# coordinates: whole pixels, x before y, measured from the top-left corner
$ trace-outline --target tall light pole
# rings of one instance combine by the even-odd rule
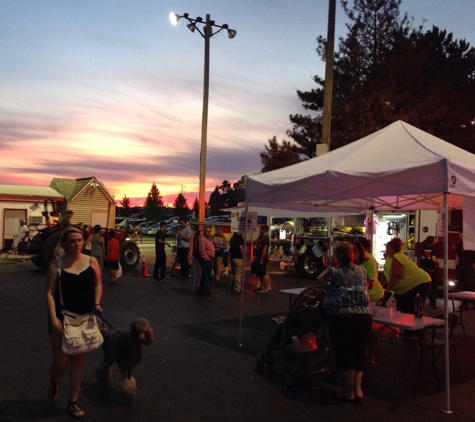
[[[233,39],[236,35],[236,31],[229,28],[227,24],[217,25],[210,18],[209,14],[206,15],[205,23],[200,16],[194,19],[189,17],[188,12],[181,16],[171,12],[170,19],[173,24],[177,23],[179,19],[184,18],[190,23],[186,26],[193,32],[197,30],[205,40],[204,65],[203,103],[201,139],[199,197],[199,221],[204,221],[205,217],[206,168],[207,142],[208,107],[209,101],[209,71],[210,67],[209,63],[210,51],[210,38],[224,29],[228,31],[228,38]],[[220,28],[214,34],[213,28]],[[200,29],[199,25],[203,27]]]
[[[326,56],[326,67],[325,76],[324,97],[323,119],[322,128],[322,143],[327,145],[329,151],[330,151],[331,129],[332,105],[333,83],[334,52],[335,32],[336,6],[336,0],[329,0],[328,28],[327,31]]]

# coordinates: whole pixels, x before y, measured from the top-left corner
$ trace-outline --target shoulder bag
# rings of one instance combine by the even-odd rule
[[[61,262],[60,265],[58,281],[60,292],[60,301],[63,318],[62,352],[69,355],[73,355],[90,352],[100,347],[104,340],[97,323],[96,317],[93,312],[83,315],[79,315],[73,312],[65,310],[64,307],[61,286]]]
[[[86,250],[90,251],[92,249],[92,245],[93,235],[90,235],[88,239],[84,248]]]

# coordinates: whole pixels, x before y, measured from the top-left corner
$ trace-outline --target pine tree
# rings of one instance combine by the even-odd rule
[[[275,136],[269,140],[269,146],[264,146],[265,150],[260,153],[261,159],[263,166],[261,170],[263,172],[269,171],[288,166],[300,162],[300,149],[289,141],[282,140],[282,144],[279,144]]]
[[[126,194],[124,194],[124,197],[122,201],[120,201],[120,203],[122,207],[125,214],[125,215],[129,215],[129,213],[131,206],[130,200],[131,199],[127,198]]]
[[[422,26],[414,28],[407,14],[401,15],[400,10],[401,0],[354,0],[352,9],[347,1],[341,1],[349,20],[346,38],[340,37],[338,50],[335,54],[331,141],[331,148],[335,149],[366,136],[398,120],[402,120],[471,152],[475,152],[475,122],[473,110],[475,110],[475,49],[463,40],[455,41],[452,34],[435,27],[424,33]],[[308,92],[296,91],[304,109],[314,112],[314,116],[291,115],[290,119],[294,126],[287,134],[299,145],[303,158],[310,158],[320,138],[324,91],[324,80],[317,75],[313,79],[317,86]],[[324,59],[326,39],[318,37],[317,53]]]
[[[247,179],[247,175],[243,175],[240,180],[233,184],[234,195],[236,200],[236,205],[237,207],[240,203],[245,201],[245,191]]]
[[[194,203],[193,201],[192,212],[194,212],[196,217],[197,216],[199,215],[199,203],[198,198],[195,198]]]
[[[153,182],[151,189],[147,196],[144,206],[144,210],[145,218],[150,221],[160,221],[165,215],[165,211],[163,201],[159,191],[155,183]]]
[[[187,204],[187,200],[186,199],[182,193],[179,193],[176,198],[173,206],[177,215],[181,216],[189,214],[190,211]]]

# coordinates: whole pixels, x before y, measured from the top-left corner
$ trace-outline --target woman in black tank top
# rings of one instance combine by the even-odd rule
[[[69,227],[63,231],[61,241],[65,254],[60,258],[53,260],[49,266],[46,277],[46,300],[47,304],[49,332],[53,354],[53,361],[51,367],[51,380],[48,392],[49,400],[57,401],[59,390],[59,378],[71,364],[70,387],[70,397],[67,410],[69,415],[75,418],[80,418],[84,416],[84,412],[77,406],[76,401],[79,394],[83,378],[86,354],[70,355],[63,354],[61,348],[63,327],[58,283],[61,279],[61,288],[63,299],[64,309],[83,315],[95,310],[102,312],[100,304],[102,293],[102,289],[100,269],[98,262],[95,258],[82,254],[82,250],[84,242],[83,233],[77,228]]]

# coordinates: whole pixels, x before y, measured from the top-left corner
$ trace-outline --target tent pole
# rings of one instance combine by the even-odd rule
[[[445,398],[446,406],[443,412],[449,414],[453,412],[450,409],[450,377],[449,354],[449,342],[448,305],[448,265],[448,193],[444,191],[444,201],[443,205],[444,223],[443,232],[444,230],[444,284],[443,282],[444,290],[443,289],[444,297],[444,315],[445,323],[444,327],[445,347]]]
[[[245,271],[246,267],[247,249],[248,219],[248,201],[245,201],[245,208],[244,215],[245,219],[244,234],[244,246],[243,250],[242,271],[241,294],[240,316],[239,319],[239,332],[238,347],[242,347],[242,331],[243,309],[243,301],[245,289],[246,279],[246,275]]]

